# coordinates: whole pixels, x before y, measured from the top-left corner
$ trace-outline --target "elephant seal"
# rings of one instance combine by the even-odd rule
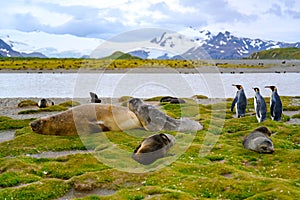
[[[160,102],[168,102],[172,104],[180,104],[187,103],[182,99],[181,99],[174,97],[168,96],[164,96],[166,97],[162,97],[160,100]]]
[[[78,135],[78,133],[91,133],[105,131],[118,131],[131,129],[136,128],[141,128],[142,126],[136,115],[127,108],[126,107],[103,104],[91,103],[93,104],[87,104],[81,105],[60,113],[40,118],[30,123],[30,126],[33,131],[40,134],[51,135]]]
[[[274,148],[272,140],[268,137],[272,135],[271,134],[270,130],[266,127],[264,126],[262,126],[256,129],[252,132],[243,140],[243,144],[244,148],[252,150],[259,153],[272,153],[274,152]]]
[[[91,102],[92,103],[101,103],[101,99],[98,98],[97,94],[96,94],[92,92],[90,92]]]
[[[39,100],[37,104],[39,108],[44,108],[54,105],[54,102],[52,100],[43,98]]]
[[[148,165],[154,162],[158,159],[166,156],[167,153],[170,148],[174,145],[175,141],[175,137],[169,134],[165,134],[161,133],[159,134],[155,134],[150,136],[142,141],[140,145],[135,149],[132,155],[132,158],[139,163],[144,165]]]
[[[182,132],[187,131],[193,131],[202,130],[203,126],[199,123],[195,121],[191,120],[187,118],[176,119],[172,118],[156,108],[154,106],[146,104],[140,99],[138,98],[133,98],[128,102],[128,106],[131,111],[135,113],[137,117],[140,121],[144,128],[149,131],[153,131],[155,132],[163,130],[170,131],[178,131]]]

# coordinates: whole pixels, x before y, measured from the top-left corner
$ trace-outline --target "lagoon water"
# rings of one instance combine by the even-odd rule
[[[147,98],[155,96],[171,95],[181,97],[190,97],[196,94],[201,94],[213,98],[234,97],[236,90],[231,84],[240,84],[244,86],[247,97],[254,97],[254,92],[251,87],[259,87],[263,96],[268,96],[272,93],[269,89],[265,89],[264,86],[269,85],[276,85],[280,95],[289,96],[300,96],[300,73],[253,73],[235,74],[205,73],[201,74],[161,73],[98,73],[93,73],[0,73],[0,98],[25,97],[36,97],[41,98],[43,97],[62,98],[66,97],[75,98],[89,97],[89,91],[95,92],[101,97],[110,97],[131,96],[143,98]]]

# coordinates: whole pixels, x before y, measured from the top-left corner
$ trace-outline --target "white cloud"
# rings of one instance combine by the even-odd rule
[[[0,29],[11,28],[25,31],[38,30],[55,33],[67,33],[82,36],[92,36],[109,37],[130,30],[148,27],[167,28],[165,29],[179,30],[184,27],[193,26],[202,29],[208,29],[213,32],[217,32],[226,30],[244,36],[271,39],[275,40],[279,39],[287,41],[298,40],[300,33],[299,27],[300,21],[300,1],[292,0],[212,0],[117,0],[110,1],[103,0],[21,0],[17,1],[2,1],[0,11],[5,18],[0,18]]]

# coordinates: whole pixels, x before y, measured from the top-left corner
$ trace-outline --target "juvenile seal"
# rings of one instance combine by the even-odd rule
[[[162,134],[155,134],[150,136],[142,141],[140,145],[135,149],[132,155],[132,158],[141,164],[146,165],[148,165],[154,162],[158,159],[166,156],[167,153],[170,148],[174,145],[175,141],[175,137],[169,134],[165,134],[161,133]]]
[[[52,100],[43,98],[39,100],[37,104],[39,108],[44,108],[54,105],[54,102]]]
[[[154,131],[154,132],[163,130],[174,131],[182,131],[180,132],[189,131],[193,131],[202,130],[203,126],[199,123],[195,121],[191,120],[187,118],[176,119],[172,118],[156,108],[154,106],[146,104],[140,99],[136,98],[132,98],[129,102],[128,106],[131,111],[135,113],[137,117],[140,121],[144,128],[149,131]]]
[[[269,136],[271,136],[271,132],[270,131],[267,127],[263,126],[260,127],[256,129],[252,132],[243,140],[243,144],[244,148],[252,150],[259,153],[273,153],[274,151],[273,143]]]
[[[118,131],[131,129],[136,128],[141,128],[142,126],[136,115],[127,108],[126,107],[109,105],[107,104],[97,104],[93,103],[91,104],[87,104],[75,107],[71,109],[57,114],[44,117],[38,119],[30,123],[30,126],[33,131],[40,134],[51,135],[78,135],[78,133],[91,133],[105,131]]]

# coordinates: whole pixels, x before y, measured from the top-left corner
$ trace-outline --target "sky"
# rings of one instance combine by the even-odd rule
[[[2,16],[0,19],[0,29],[13,29],[27,32],[36,31],[59,34],[70,34],[82,37],[91,37],[103,39],[108,39],[122,33],[133,30],[144,28],[162,28],[174,31],[180,31],[191,26],[200,30],[208,30],[214,33],[228,31],[236,36],[288,42],[300,42],[300,1],[296,0],[14,0],[1,2],[0,12]]]

